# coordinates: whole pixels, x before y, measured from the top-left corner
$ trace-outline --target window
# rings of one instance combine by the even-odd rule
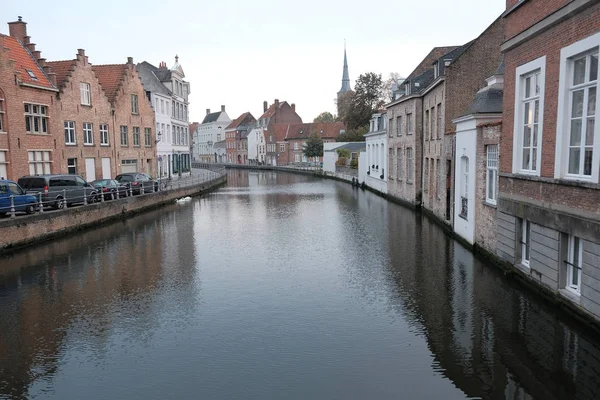
[[[5,151],[0,151],[0,179],[6,179],[7,177],[7,152]]]
[[[423,191],[426,193],[428,192],[429,182],[429,158],[425,158],[424,167],[423,187]]]
[[[389,121],[388,127],[389,137],[393,137],[393,128],[392,130],[393,122],[393,118],[390,118]]]
[[[298,150],[299,149],[298,142],[294,142],[294,150]]]
[[[428,132],[429,126],[429,110],[426,110],[425,113],[424,133],[424,136],[425,140],[429,140],[429,130]]]
[[[394,169],[393,167],[394,159],[394,150],[393,148],[389,148],[388,157],[388,163],[389,161],[388,170],[388,176],[391,180],[392,178],[393,173]]]
[[[437,139],[441,139],[442,125],[442,116],[441,109],[442,105],[440,102],[437,106],[437,120],[436,129]]]
[[[434,133],[434,128],[435,119],[434,115],[435,111],[435,108],[431,108],[431,111],[429,117],[430,117],[428,121],[430,134],[430,139],[432,140],[435,138]]]
[[[26,69],[26,71],[31,79],[35,81],[38,81],[38,79],[33,72],[34,71],[32,71],[28,69]]]
[[[439,199],[441,198],[443,177],[442,172],[440,159],[436,159],[437,182],[436,187],[437,198]]]
[[[120,126],[121,145],[122,146],[128,146],[128,127],[126,126]]]
[[[407,166],[407,182],[412,182],[414,178],[414,168],[413,161],[414,163],[413,156],[413,149],[411,148],[407,148],[406,150]]]
[[[25,103],[24,106],[25,113],[26,131],[27,133],[40,134],[48,134],[48,125],[47,106],[35,104]]]
[[[109,144],[108,124],[101,124],[99,125],[100,133],[100,145],[103,146],[108,146]]]
[[[84,145],[93,145],[93,130],[92,123],[83,123],[84,143]]]
[[[496,204],[497,199],[498,171],[498,145],[487,145],[486,150],[486,201],[492,204]]]
[[[165,104],[164,100],[161,99],[160,102],[160,110],[161,114],[165,114]]]
[[[582,242],[580,238],[575,236],[568,236],[568,252],[567,271],[566,288],[571,291],[575,292],[576,294],[580,294],[581,285],[582,255]]]
[[[4,132],[4,113],[5,115],[4,106],[4,100],[0,98],[0,132]]]
[[[140,146],[140,128],[138,127],[133,127],[133,145],[136,146]]]
[[[73,175],[77,174],[77,159],[75,158],[68,158],[67,161],[67,170],[68,174],[73,174]]]
[[[65,144],[71,145],[75,145],[76,143],[75,126],[75,122],[73,121],[64,121],[65,140]]]
[[[172,118],[175,118],[175,102],[172,102]]]
[[[529,269],[530,263],[530,255],[531,233],[531,225],[530,221],[526,220],[522,220],[521,245],[521,264]]]
[[[81,82],[80,84],[80,88],[81,104],[84,105],[90,106],[91,104],[91,93],[90,84],[88,83]]]
[[[461,185],[460,189],[461,199],[461,205],[460,212],[459,216],[465,219],[468,219],[468,205],[469,183],[469,161],[468,157],[464,156],[461,159]]]
[[[149,147],[150,145],[151,147],[151,128],[144,128],[145,146]]]
[[[401,136],[402,134],[402,118],[403,117],[400,116],[396,117],[396,132],[397,136]]]
[[[513,173],[540,175],[541,159],[541,148],[543,128],[543,118],[545,63],[545,56],[520,67],[516,69],[515,115],[513,157]]]
[[[171,127],[168,123],[167,126],[167,133],[166,142],[169,143],[171,139]]]
[[[187,105],[185,105],[184,108],[184,120],[186,121],[188,120],[187,115]]]
[[[280,144],[280,152],[284,152],[285,150],[285,144]]]
[[[410,113],[408,114],[407,115],[407,134],[412,134],[413,132],[413,127],[412,114]]]
[[[407,95],[407,96],[411,94],[411,87],[410,83],[406,83],[404,86],[405,90],[405,95]]]
[[[138,96],[134,94],[132,94],[131,97],[131,102],[132,114],[139,114],[138,100]]]
[[[28,151],[29,171],[30,175],[49,174],[52,172],[50,167],[51,163],[50,158],[50,151]]]

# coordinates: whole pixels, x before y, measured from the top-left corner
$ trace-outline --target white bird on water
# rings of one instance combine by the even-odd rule
[[[174,200],[178,203],[183,203],[189,201],[190,201],[193,199],[189,196],[185,196],[187,197],[184,197]]]

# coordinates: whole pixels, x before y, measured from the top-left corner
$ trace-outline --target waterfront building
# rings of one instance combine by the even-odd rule
[[[369,126],[369,131],[365,134],[367,171],[365,180],[365,184],[383,194],[387,193],[387,185],[388,179],[392,180],[393,172],[387,169],[388,161],[388,149],[387,140],[388,132],[387,115],[385,109],[372,115]],[[393,149],[389,149],[389,156],[393,158],[394,154]]]
[[[261,165],[265,164],[266,154],[266,148],[264,132],[265,128],[260,126],[252,129],[249,133],[247,137],[248,145],[248,161],[250,164]]]
[[[206,115],[201,124],[200,123],[193,135],[194,149],[194,153],[193,158],[201,162],[217,162],[217,155],[213,145],[216,143],[225,140],[225,128],[232,122],[225,110],[225,106],[221,105],[221,110],[217,112],[213,112],[209,109],[206,110]]]
[[[225,127],[226,155],[226,162],[240,164],[244,163],[242,152],[241,146],[243,142],[242,137],[247,135],[249,131],[253,129],[256,125],[256,120],[250,112],[245,112]],[[247,156],[247,152],[243,154]]]
[[[319,163],[323,162],[323,157],[315,157],[309,158],[305,156],[303,151],[307,140],[314,134],[318,135],[322,139],[323,143],[328,143],[335,142],[339,135],[345,131],[345,125],[341,122],[336,122],[332,123],[308,123],[286,124],[275,124],[275,132],[282,132],[284,146],[280,145],[279,164],[282,165],[298,163]]]
[[[273,104],[268,107],[266,100],[263,104],[263,113],[257,122],[257,127],[263,127],[265,131],[266,161],[268,165],[282,165],[281,157],[282,159],[286,157],[287,146],[285,140],[285,130],[281,128],[284,124],[295,124],[302,123],[301,117],[296,113],[295,104],[288,104],[286,100],[281,102],[276,98]],[[276,129],[276,125],[280,126]]]
[[[598,86],[598,63],[600,43],[600,2],[589,0],[573,1],[507,0],[505,14],[505,40],[501,47],[505,63],[505,81],[503,111],[503,128],[500,144],[500,160],[498,206],[498,255],[511,264],[526,277],[539,284],[561,300],[596,318],[600,318],[600,164],[600,124],[595,123],[595,116],[600,113],[600,102],[596,101]]]

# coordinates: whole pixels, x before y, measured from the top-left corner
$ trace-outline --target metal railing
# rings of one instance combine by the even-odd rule
[[[43,213],[53,209],[58,211],[67,209],[75,205],[87,206],[93,204],[116,200],[136,195],[152,195],[164,191],[202,185],[211,182],[224,176],[226,172],[224,167],[211,167],[204,170],[195,171],[189,176],[178,179],[162,179],[150,181],[150,185],[141,181],[139,186],[128,184],[124,187],[114,188],[115,190],[102,191],[102,188],[84,187],[73,189],[52,190],[48,192],[32,192],[21,194],[12,194],[6,197],[0,197],[0,215],[9,214],[13,219],[18,217],[17,213],[32,214],[36,212]],[[37,201],[32,201],[24,196],[30,196]]]

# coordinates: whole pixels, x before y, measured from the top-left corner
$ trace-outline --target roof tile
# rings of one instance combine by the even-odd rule
[[[51,67],[51,71],[56,74],[58,88],[62,88],[66,82],[67,76],[68,78],[70,72],[74,66],[76,62],[75,60],[66,60],[62,61],[50,61],[46,63]]]
[[[122,80],[125,74],[127,64],[112,64],[108,65],[94,65],[92,68],[95,73],[102,88],[106,94],[110,102],[113,103],[115,99]]]
[[[50,89],[55,89],[54,85],[53,85],[29,51],[21,44],[19,40],[13,37],[0,34],[0,46],[8,49],[10,59],[15,61],[14,68],[16,72],[19,72],[19,78],[24,84],[28,84]],[[29,71],[30,71],[33,76],[30,75]]]

